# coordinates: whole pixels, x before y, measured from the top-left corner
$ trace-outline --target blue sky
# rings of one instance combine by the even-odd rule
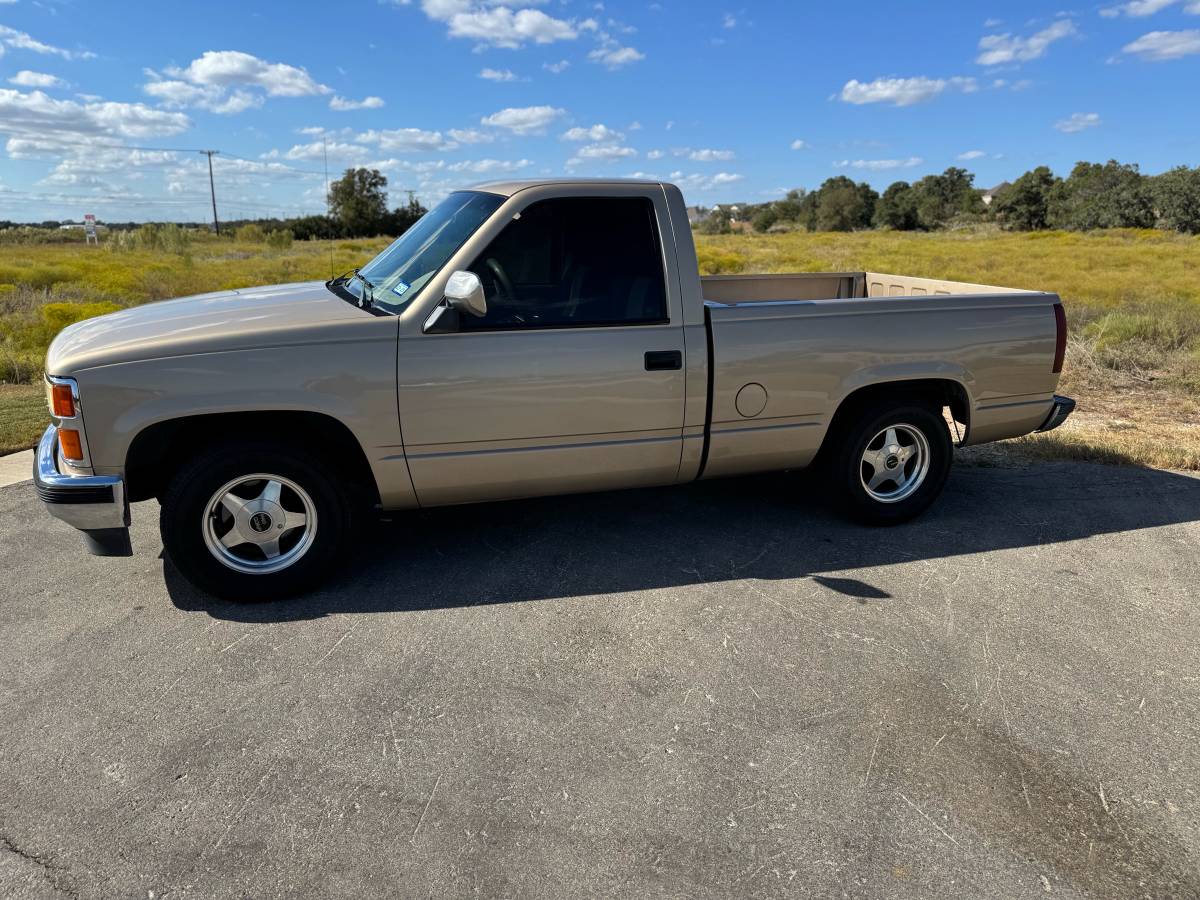
[[[204,220],[210,215],[206,161],[195,149],[214,148],[219,210],[228,218],[320,212],[324,209],[323,144],[334,177],[350,164],[373,166],[386,172],[397,204],[408,187],[427,203],[458,187],[498,176],[645,175],[678,181],[691,203],[760,201],[843,172],[881,187],[958,164],[970,168],[983,188],[1043,163],[1064,174],[1078,160],[1121,159],[1154,173],[1179,164],[1200,165],[1200,0],[1107,0],[1074,8],[1030,2],[989,2],[857,3],[529,0],[343,0],[339,3],[93,2],[86,0],[0,0],[0,219],[80,218]]]

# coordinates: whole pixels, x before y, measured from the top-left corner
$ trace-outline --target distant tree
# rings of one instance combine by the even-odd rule
[[[1024,174],[1013,183],[1002,189],[992,202],[991,209],[1000,225],[1007,230],[1024,231],[1045,230],[1049,225],[1048,212],[1050,196],[1059,180],[1048,167],[1042,166]]]
[[[974,174],[957,167],[950,167],[940,175],[925,176],[913,186],[916,197],[917,213],[921,229],[932,230],[943,227],[960,214],[978,215],[984,211],[982,199],[974,187]]]
[[[757,232],[764,233],[780,221],[779,213],[777,208],[777,204],[765,204],[756,211],[751,220],[752,228]]]
[[[698,233],[711,235],[732,233],[731,218],[731,213],[729,209],[724,207],[717,207],[712,210],[709,215],[698,224],[697,229]]]
[[[779,220],[785,222],[800,223],[802,216],[802,211],[807,193],[803,187],[789,191],[784,199],[774,204]]]
[[[410,193],[408,201],[404,206],[398,207],[385,215],[380,224],[380,231],[390,236],[398,236],[402,234],[427,212],[426,208],[417,201],[414,196]]]
[[[380,233],[383,222],[388,213],[386,192],[387,178],[376,169],[348,168],[342,178],[332,183],[329,190],[328,201],[331,216],[338,221],[344,234],[351,237],[372,235]]]
[[[887,188],[876,205],[873,223],[875,227],[906,231],[918,229],[920,223],[917,208],[917,194],[908,182],[900,181],[894,183]]]
[[[1078,162],[1067,179],[1054,185],[1049,196],[1047,219],[1051,227],[1080,231],[1104,228],[1149,228],[1155,225],[1155,214],[1149,186],[1136,165],[1124,165],[1111,160],[1105,164]]]
[[[1185,233],[1200,234],[1200,167],[1194,168],[1182,166],[1170,170],[1152,179],[1151,191],[1161,227]]]
[[[857,184],[845,176],[836,176],[825,181],[815,194],[814,230],[825,231],[848,231],[870,227],[879,195],[866,183]]]

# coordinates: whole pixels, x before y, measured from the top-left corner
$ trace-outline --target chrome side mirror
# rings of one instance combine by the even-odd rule
[[[482,284],[478,276],[472,272],[459,270],[453,273],[448,280],[444,295],[448,307],[456,311],[465,312],[477,317],[484,317],[487,313],[487,302]]]

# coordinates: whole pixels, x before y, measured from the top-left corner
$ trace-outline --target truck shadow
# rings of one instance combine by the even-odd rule
[[[320,591],[292,601],[243,606],[216,600],[190,586],[167,561],[163,572],[170,597],[178,608],[206,612],[215,618],[260,623],[319,618],[332,613],[397,612],[596,595],[748,579],[812,579],[862,605],[891,602],[885,577],[873,584],[861,570],[891,564],[1031,547],[1200,520],[1200,479],[1149,469],[1066,462],[1036,464],[1026,468],[957,468],[942,499],[921,520],[889,529],[868,528],[845,521],[813,499],[816,487],[806,475],[776,475],[709,482],[681,487],[520,501],[419,511],[371,526],[342,573]]]

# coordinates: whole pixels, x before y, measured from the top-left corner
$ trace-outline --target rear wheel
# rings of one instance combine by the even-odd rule
[[[901,401],[878,403],[862,411],[841,433],[832,460],[832,484],[839,503],[855,518],[869,524],[887,525],[910,520],[928,508],[941,493],[952,463],[953,447],[946,424],[938,410],[922,405]]]
[[[330,478],[316,456],[281,445],[263,444],[250,447],[223,445],[204,451],[178,471],[161,502],[160,526],[165,552],[183,575],[196,586],[216,596],[241,602],[272,600],[310,590],[333,569],[343,550],[351,523],[351,503],[339,483]]]

